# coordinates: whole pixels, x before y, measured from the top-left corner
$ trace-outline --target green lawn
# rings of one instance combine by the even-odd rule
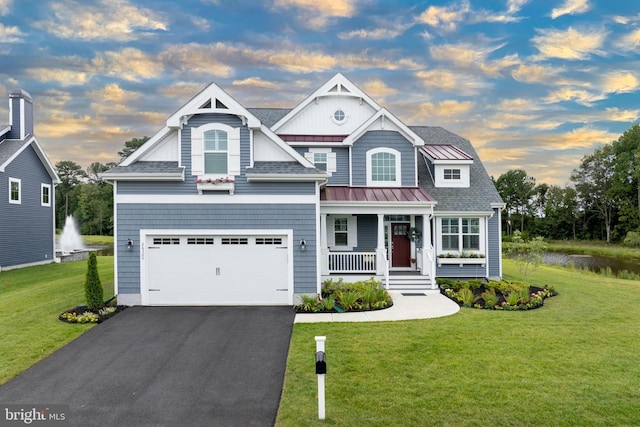
[[[74,325],[61,322],[56,317],[65,310],[84,303],[84,285],[87,268],[87,261],[79,261],[59,264],[50,264],[0,272],[0,330],[2,334],[0,340],[0,384],[4,383],[19,373],[76,338],[94,325]],[[105,298],[113,296],[113,257],[98,257],[99,274],[103,285]]]
[[[456,426],[623,425],[640,425],[640,283],[544,266],[532,275],[531,282],[539,286],[550,282],[560,294],[548,300],[543,308],[526,312],[489,311],[463,308],[458,314],[445,318],[398,322],[338,324],[295,324],[290,348],[283,395],[277,419],[277,426],[323,425],[358,426],[408,426],[441,425]],[[327,335],[326,421],[317,421],[317,383],[314,369],[315,335]],[[517,270],[510,261],[505,261],[505,277],[517,279]]]

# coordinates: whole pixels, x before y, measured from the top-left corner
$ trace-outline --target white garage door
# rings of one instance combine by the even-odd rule
[[[288,304],[288,284],[289,270],[287,242],[287,236],[261,236],[257,235],[245,236],[223,235],[155,236],[151,235],[146,238],[145,258],[147,299],[149,305],[273,305]]]

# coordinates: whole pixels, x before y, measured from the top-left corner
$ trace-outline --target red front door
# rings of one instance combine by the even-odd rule
[[[391,267],[411,267],[411,248],[410,241],[407,235],[409,228],[409,224],[405,223],[391,223],[392,231],[392,260]]]

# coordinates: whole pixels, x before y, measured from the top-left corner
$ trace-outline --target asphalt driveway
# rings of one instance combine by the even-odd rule
[[[0,387],[0,404],[69,404],[69,425],[134,426],[270,426],[274,424],[281,394],[289,344],[295,314],[291,307],[132,307],[106,321],[4,385]]]

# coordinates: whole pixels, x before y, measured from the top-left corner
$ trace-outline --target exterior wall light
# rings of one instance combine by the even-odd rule
[[[300,251],[302,252],[306,251],[306,242],[303,238],[302,241],[301,239],[299,243],[300,245]]]
[[[134,242],[130,239],[128,239],[126,244],[126,248],[129,250],[133,250],[132,249]]]

